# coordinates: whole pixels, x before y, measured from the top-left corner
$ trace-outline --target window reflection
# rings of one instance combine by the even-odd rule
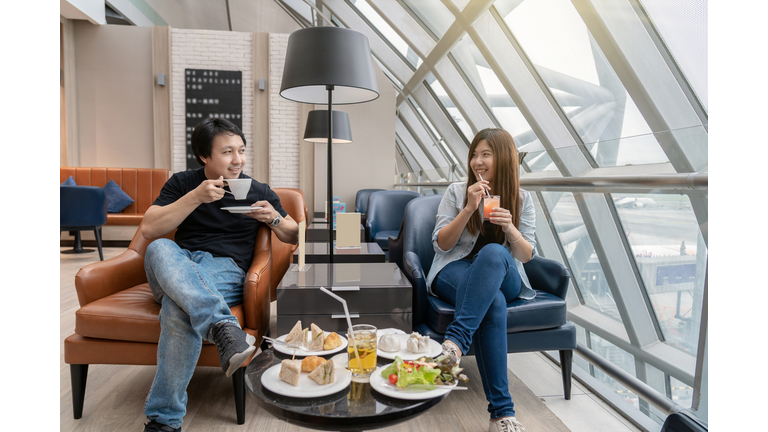
[[[688,196],[667,194],[642,195],[638,194],[612,194],[613,201],[656,316],[666,343],[696,356],[702,308],[707,249],[700,234],[700,230]]]
[[[550,210],[550,215],[573,274],[576,285],[586,306],[598,311],[620,322],[621,318],[598,257],[582,218],[573,194],[569,192],[542,192],[545,203]]]

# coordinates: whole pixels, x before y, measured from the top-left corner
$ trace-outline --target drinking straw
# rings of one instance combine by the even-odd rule
[[[484,189],[484,191],[487,197],[490,197],[490,195],[487,189]],[[484,181],[484,179],[483,179],[481,174],[478,173],[478,175],[481,181]]]
[[[353,351],[360,367],[360,371],[362,372],[362,364],[356,344],[354,333],[352,327],[351,318],[348,309],[346,301],[344,299],[321,286],[320,290],[342,303],[349,329],[351,342],[353,349]]]

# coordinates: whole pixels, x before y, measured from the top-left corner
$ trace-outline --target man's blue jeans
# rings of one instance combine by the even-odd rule
[[[231,314],[229,307],[242,303],[245,273],[231,258],[213,257],[210,253],[201,251],[191,252],[181,248],[173,241],[166,239],[157,239],[148,246],[145,257],[145,269],[149,285],[156,301],[162,305],[160,313],[161,331],[158,347],[157,371],[143,410],[149,419],[177,428],[181,426],[186,411],[187,397],[186,390],[200,355],[203,339],[212,342],[212,326],[222,322],[232,322],[239,325],[237,318]]]
[[[491,419],[515,415],[514,407],[508,387],[507,364],[507,302],[513,301],[520,294],[522,282],[513,259],[505,248],[497,243],[484,246],[474,257],[455,261],[445,266],[438,274],[433,285],[433,290],[439,298],[455,306],[454,320],[448,327],[445,334],[445,339],[455,342],[464,354],[468,351],[474,339],[475,353]]]

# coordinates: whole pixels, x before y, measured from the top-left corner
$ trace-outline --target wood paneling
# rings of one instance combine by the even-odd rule
[[[152,68],[154,80],[153,87],[153,111],[154,133],[154,168],[160,168],[172,170],[172,105],[171,52],[171,30],[169,26],[152,26]],[[166,76],[165,86],[157,85],[157,76],[160,72]]]

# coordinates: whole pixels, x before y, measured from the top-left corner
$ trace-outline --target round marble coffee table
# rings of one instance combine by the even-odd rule
[[[245,372],[245,379],[249,394],[253,396],[259,406],[278,418],[303,427],[321,430],[342,431],[360,431],[388,427],[406,421],[419,415],[440,402],[445,396],[422,400],[405,400],[388,397],[374,390],[369,383],[352,381],[349,386],[334,394],[315,398],[298,398],[283,396],[263,387],[261,381],[261,375],[271,367],[290,357],[268,348],[252,360]]]

